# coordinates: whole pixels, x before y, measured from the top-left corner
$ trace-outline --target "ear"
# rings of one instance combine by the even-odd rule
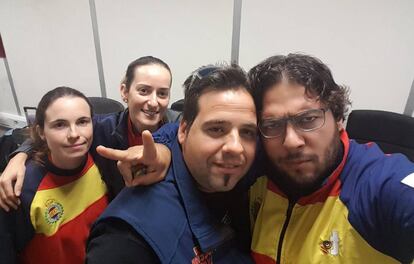
[[[187,122],[186,122],[182,120],[181,119],[180,124],[178,130],[178,140],[180,144],[183,144],[187,135]]]
[[[128,90],[125,84],[121,84],[120,87],[120,91],[121,97],[124,102],[127,102],[128,96]]]
[[[345,130],[344,123],[343,124],[343,119],[340,119],[340,120],[336,122],[337,128],[339,132],[343,132],[341,131]]]
[[[43,129],[38,125],[36,127],[36,131],[40,138],[44,141],[45,141],[45,138]]]

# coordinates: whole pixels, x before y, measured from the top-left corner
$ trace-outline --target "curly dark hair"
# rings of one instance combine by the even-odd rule
[[[323,62],[316,58],[308,55],[294,53],[294,54],[272,56],[263,61],[251,69],[248,74],[253,92],[258,115],[261,113],[263,106],[263,96],[267,90],[285,80],[293,84],[297,84],[305,87],[305,92],[308,97],[316,97],[323,104],[331,110],[336,121],[344,120],[350,104],[349,95],[349,88],[336,84],[330,70]]]

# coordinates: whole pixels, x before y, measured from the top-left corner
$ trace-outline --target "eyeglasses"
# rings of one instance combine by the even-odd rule
[[[284,118],[274,119],[266,119],[262,120],[259,124],[259,129],[262,135],[266,138],[273,138],[280,137],[285,134],[288,121],[292,124],[295,129],[306,132],[312,131],[320,128],[324,125],[325,121],[325,112],[329,110],[321,108],[322,109],[314,109],[301,112],[293,116],[288,117]]]

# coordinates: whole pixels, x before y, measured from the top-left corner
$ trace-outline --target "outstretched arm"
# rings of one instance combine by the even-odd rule
[[[164,179],[171,161],[171,152],[167,147],[161,144],[155,144],[151,134],[149,131],[144,131],[142,134],[143,145],[131,147],[126,150],[120,150],[108,148],[101,146],[97,146],[97,152],[102,156],[108,159],[118,160],[118,168],[124,179],[126,186],[149,185],[155,183]]]

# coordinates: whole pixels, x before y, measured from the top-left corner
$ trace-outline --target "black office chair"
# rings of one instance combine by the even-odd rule
[[[173,103],[172,102],[171,109],[179,112],[182,112],[184,107],[184,99],[180,99],[178,100]]]
[[[125,109],[122,103],[113,99],[109,98],[99,97],[88,97],[88,98],[91,103],[93,107],[93,110],[95,114],[104,114],[118,112],[122,111]]]
[[[23,107],[26,120],[27,126],[29,126],[29,127],[33,125],[35,118],[37,108],[35,107],[23,106],[25,107]]]
[[[376,110],[353,110],[349,115],[346,129],[350,138],[355,140],[360,143],[373,142],[377,143],[382,150],[386,153],[400,153],[404,154],[412,161],[414,161],[414,118],[409,116],[391,112]]]

